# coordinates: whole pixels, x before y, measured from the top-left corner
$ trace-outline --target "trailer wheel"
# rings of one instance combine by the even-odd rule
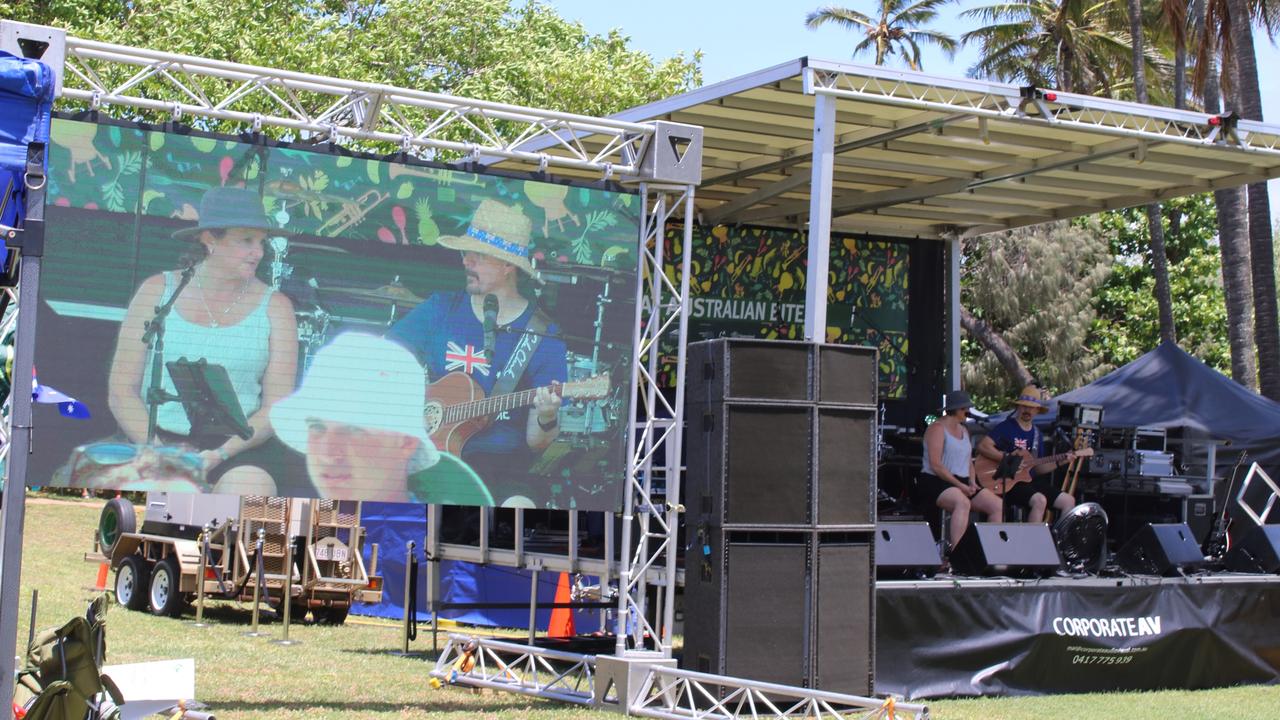
[[[305,601],[300,601],[296,600],[291,602],[290,612],[291,614],[290,618],[292,623],[303,624],[310,609]],[[281,618],[283,618],[283,608],[281,611]]]
[[[147,603],[147,594],[146,589],[149,583],[150,573],[146,561],[138,555],[130,555],[123,559],[116,571],[115,594],[118,602],[130,610],[141,611]]]
[[[313,610],[317,622],[321,624],[330,625],[343,625],[348,616],[349,611],[349,607],[329,607],[321,609],[319,608]]]
[[[135,510],[131,502],[122,498],[113,498],[104,506],[100,515],[97,532],[99,548],[104,556],[111,557],[113,551],[123,534],[136,532],[137,523]]]
[[[181,614],[183,603],[181,593],[179,589],[180,571],[178,564],[174,556],[170,555],[156,563],[151,575],[150,590],[148,594],[150,611],[155,615],[162,616],[176,617]]]

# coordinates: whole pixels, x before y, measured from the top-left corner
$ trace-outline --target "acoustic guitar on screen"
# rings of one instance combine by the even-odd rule
[[[466,373],[457,370],[428,385],[424,415],[427,431],[432,441],[440,450],[459,455],[467,441],[490,424],[494,416],[499,413],[531,406],[534,402],[536,388],[485,398],[485,391]],[[565,400],[592,400],[606,398],[611,390],[608,372],[582,380],[548,385],[548,389]]]
[[[974,461],[974,469],[977,483],[981,488],[994,492],[1000,492],[1012,487],[1018,483],[1031,481],[1031,469],[1037,465],[1052,463],[1056,464],[1071,457],[1086,458],[1093,455],[1093,448],[1086,447],[1081,449],[1046,457],[1036,458],[1030,461],[1023,457],[1023,461],[1019,464],[1012,478],[1001,480],[995,478],[996,472],[1001,464],[1001,460],[992,460],[980,454]]]

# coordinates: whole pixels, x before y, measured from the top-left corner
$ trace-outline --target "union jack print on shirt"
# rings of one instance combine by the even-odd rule
[[[461,370],[470,375],[479,373],[487,377],[490,372],[490,364],[483,349],[467,343],[464,347],[452,341],[448,341],[445,357],[447,371]]]

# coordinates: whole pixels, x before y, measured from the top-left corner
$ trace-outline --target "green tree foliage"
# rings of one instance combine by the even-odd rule
[[[961,38],[962,45],[978,44],[981,58],[967,72],[974,77],[987,77],[1080,93],[1115,96],[1122,87],[1132,89],[1125,69],[1131,67],[1131,42],[1122,6],[1081,0],[1022,0],[982,6],[964,11],[960,17],[981,23],[980,27],[966,33]],[[1148,71],[1153,78],[1162,75],[1164,64],[1157,52],[1146,52]]]
[[[1034,378],[1055,393],[1087,383],[1110,369],[1086,343],[1097,319],[1093,304],[1094,293],[1105,284],[1110,273],[1109,248],[1098,227],[1087,222],[1080,224],[1060,222],[987,235],[966,241],[962,270],[962,304],[1002,336],[1017,353]],[[1002,405],[1020,389],[994,356],[969,336],[963,341],[963,387],[986,400],[988,406]]]
[[[589,34],[580,23],[564,20],[548,5],[540,1],[486,0],[196,0],[121,3],[104,0],[22,0],[0,12],[15,19],[59,26],[81,38],[313,74],[590,115],[605,115],[678,93],[700,84],[699,54],[658,60],[628,46],[629,39],[616,29],[605,36]],[[251,96],[235,104],[234,110],[261,112],[268,103]],[[108,78],[116,83],[128,77],[119,67],[119,77]],[[163,93],[158,84],[145,86]]]
[[[1173,228],[1166,237],[1174,315],[1181,347],[1210,366],[1230,375],[1231,365],[1219,250],[1217,246],[1217,212],[1212,195],[1204,194],[1167,201],[1164,206],[1165,223]],[[1116,262],[1110,276],[1094,295],[1094,307],[1097,313],[1088,342],[1091,349],[1106,363],[1117,366],[1130,362],[1158,345],[1160,340],[1153,287],[1154,283],[1147,246],[1148,219],[1143,207],[1102,213],[1096,220]]]

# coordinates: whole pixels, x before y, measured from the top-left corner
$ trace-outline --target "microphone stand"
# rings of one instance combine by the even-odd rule
[[[159,405],[179,399],[178,397],[164,391],[162,384],[165,321],[180,294],[194,277],[195,265],[191,265],[182,271],[179,283],[167,302],[155,307],[153,318],[145,322],[142,342],[147,345],[151,353],[151,378],[146,397],[148,408],[148,421],[147,444],[153,444],[158,427],[158,411]]]

